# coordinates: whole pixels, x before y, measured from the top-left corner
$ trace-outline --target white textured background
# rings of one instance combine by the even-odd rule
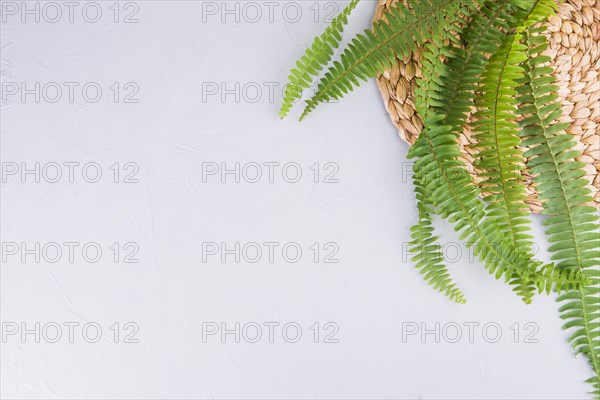
[[[462,249],[448,224],[439,222],[442,243],[452,259],[450,267],[469,300],[468,305],[456,306],[427,286],[408,260],[404,245],[415,220],[415,203],[406,155],[407,147],[395,134],[372,79],[338,104],[323,105],[300,124],[297,109],[283,122],[276,115],[287,72],[315,35],[325,29],[324,17],[344,6],[346,2],[302,1],[215,2],[154,0],[130,2],[97,1],[103,15],[97,23],[86,22],[81,13],[87,2],[76,2],[71,23],[64,2],[57,2],[65,14],[57,23],[48,23],[55,11],[42,2],[26,2],[29,8],[40,7],[40,22],[31,14],[22,23],[23,3],[2,1],[1,56],[3,98],[1,106],[2,216],[1,319],[4,327],[1,348],[1,394],[3,398],[359,398],[444,399],[584,399],[590,372],[583,358],[573,358],[553,297],[538,296],[530,307],[523,304],[506,285],[493,279]],[[234,176],[202,178],[203,165],[225,162],[230,168],[236,163],[297,163],[303,171],[298,183],[286,183],[278,166],[272,184],[266,175],[257,183],[235,182]],[[279,242],[273,264],[265,256],[257,263],[202,257],[202,242]],[[72,263],[65,254],[58,262],[12,251],[11,243],[32,247],[52,242],[97,243],[104,251],[98,263],[85,262],[79,246]],[[65,166],[60,182],[8,174],[13,166],[32,168],[56,162],[98,163],[103,174],[98,183],[87,183],[79,166],[71,183]],[[208,321],[219,324],[278,323],[272,344],[266,326],[258,343],[215,335],[202,340],[202,330]],[[66,89],[57,103],[48,101],[54,91],[36,101],[34,95],[8,94],[15,84],[33,88],[36,84],[78,82],[72,103]],[[351,18],[351,34],[368,27],[375,2],[363,1]],[[63,338],[51,344],[51,329],[36,342],[35,333],[8,335],[13,327],[35,330],[36,322],[42,327],[63,326]],[[114,243],[138,245],[137,263],[123,263],[123,248],[116,263],[109,247]],[[115,102],[111,84],[137,85],[136,103]],[[425,324],[432,331],[439,322],[440,342],[433,335],[401,337],[407,323]],[[295,241],[304,251],[298,263],[286,262],[281,255],[282,244]],[[81,87],[92,81],[104,89],[96,104],[82,98]],[[303,335],[297,343],[288,343],[280,330],[285,323],[299,324]],[[81,329],[85,323],[99,324],[103,335],[97,343],[88,342]],[[337,263],[323,263],[323,244],[331,242],[338,246]],[[208,94],[205,89],[222,85],[249,89],[225,96]],[[126,162],[135,164],[137,183],[122,183]],[[326,162],[337,165],[336,182],[323,183]],[[323,343],[328,321],[339,328],[334,343]],[[127,321],[138,327],[134,343],[125,343]],[[540,217],[533,224],[541,248],[545,248]],[[71,344],[65,323],[79,323]],[[457,343],[449,343],[457,323],[463,332]],[[317,184],[310,166],[318,161],[321,171]],[[116,184],[111,166],[117,162],[122,172]],[[319,323],[320,336],[315,344],[311,325]],[[320,242],[319,263],[309,247]],[[122,23],[128,13],[135,12],[136,23]],[[467,323],[479,323],[469,341]],[[116,341],[111,325],[119,323],[121,336]],[[500,327],[502,336],[494,343],[495,327]],[[269,84],[275,88],[275,99],[269,99]],[[115,7],[121,11],[115,24]],[[294,22],[296,9],[303,14]]]

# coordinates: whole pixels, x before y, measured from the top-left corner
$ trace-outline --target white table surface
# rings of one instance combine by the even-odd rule
[[[58,3],[63,13],[57,22],[56,6],[27,1],[34,14],[24,14],[21,2],[2,2],[1,57],[3,98],[1,111],[2,215],[1,321],[1,394],[3,398],[158,398],[387,398],[410,399],[585,399],[590,370],[582,357],[573,357],[553,296],[537,295],[532,305],[524,305],[508,286],[492,278],[466,250],[448,223],[436,221],[453,275],[469,299],[467,305],[455,305],[426,285],[406,253],[410,227],[415,221],[415,202],[406,147],[389,121],[373,79],[336,104],[323,105],[300,124],[298,107],[282,122],[276,115],[287,73],[315,35],[324,30],[326,16],[342,7],[345,2],[287,1],[152,1]],[[364,1],[352,16],[346,37],[368,27],[375,2]],[[534,217],[533,228],[541,259],[548,259],[541,218]],[[241,174],[211,175],[214,167],[233,169],[238,162]],[[234,330],[238,323],[241,336],[210,334],[214,327]],[[222,246],[232,249],[239,242],[239,264]],[[103,89],[98,102],[93,102],[95,87]],[[253,264],[256,248],[257,242],[263,256]],[[98,262],[92,263],[96,248],[103,250]],[[257,163],[263,176],[253,184]],[[63,88],[61,97],[54,103],[56,86]],[[72,261],[65,242],[74,242]],[[98,22],[92,23],[97,8],[103,11]],[[298,247],[303,252],[298,262],[292,262]],[[258,325],[263,336],[252,344]],[[62,177],[53,183],[59,165]],[[64,253],[55,263],[57,247]],[[298,326],[303,334],[294,343]],[[57,325],[63,336],[55,340]],[[94,184],[96,170],[103,174]],[[127,16],[137,23],[122,23]]]

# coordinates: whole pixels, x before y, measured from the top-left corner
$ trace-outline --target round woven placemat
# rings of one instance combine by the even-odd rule
[[[559,90],[559,101],[563,104],[561,120],[572,123],[566,132],[573,135],[582,154],[578,160],[585,163],[585,167],[594,199],[594,205],[598,208],[600,201],[600,56],[600,5],[598,0],[567,0],[559,4],[558,12],[546,22],[549,46],[545,53],[551,57]],[[398,59],[395,67],[376,78],[387,110],[393,123],[397,126],[401,138],[412,145],[416,140],[423,126],[421,119],[415,110],[414,87],[416,78],[421,77],[421,54],[417,51],[405,59]],[[460,138],[463,160],[469,168],[473,168],[474,155],[472,133],[468,124]],[[529,175],[525,175],[528,197],[525,201],[533,212],[539,213],[543,209]],[[395,2],[404,0],[378,0],[374,20],[380,19],[385,11]]]

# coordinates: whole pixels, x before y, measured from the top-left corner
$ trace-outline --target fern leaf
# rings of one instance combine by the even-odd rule
[[[430,84],[434,89],[427,98],[436,100],[434,105],[429,104],[432,111],[425,117],[425,127],[418,140],[408,153],[410,157],[419,157],[415,164],[415,171],[421,171],[427,181],[429,192],[435,205],[443,216],[456,224],[455,229],[462,232],[462,237],[467,239],[468,246],[475,244],[475,251],[486,263],[490,272],[499,277],[508,271],[515,272],[522,269],[521,262],[512,256],[513,251],[502,243],[502,239],[492,220],[484,219],[485,212],[482,203],[478,198],[479,192],[462,162],[457,159],[460,154],[457,138],[465,122],[467,114],[473,102],[474,83],[483,72],[488,61],[485,56],[486,50],[496,50],[504,36],[502,28],[513,19],[507,12],[510,8],[509,4],[499,5],[487,2],[474,16],[472,23],[463,34],[469,44],[465,50],[457,46],[452,49],[453,57],[446,65],[439,61],[440,75],[445,79]]]
[[[301,120],[320,103],[334,99],[338,99],[360,84],[360,80],[365,81],[369,78],[383,72],[394,64],[397,58],[403,58],[414,51],[419,44],[435,38],[441,29],[452,27],[456,22],[468,16],[475,8],[474,1],[438,0],[425,0],[411,4],[411,10],[399,1],[384,14],[385,18],[373,23],[373,31],[367,30],[355,37],[342,54],[340,61],[336,61],[320,81],[317,92],[313,98],[307,101],[307,105],[301,117]]]
[[[438,241],[439,237],[433,235],[434,229],[432,222],[432,211],[426,195],[426,186],[421,181],[420,174],[415,174],[413,177],[417,200],[418,214],[418,222],[410,230],[412,239],[409,251],[415,254],[412,259],[416,263],[416,268],[419,269],[425,280],[437,290],[445,295],[452,300],[460,304],[466,303],[466,299],[463,293],[453,282],[446,266],[443,262],[443,255]]]
[[[566,321],[563,329],[575,329],[569,339],[577,354],[582,353],[586,356],[595,374],[588,381],[592,386],[594,395],[600,398],[600,229],[596,208],[585,204],[592,200],[586,181],[582,163],[575,160],[581,153],[574,149],[575,143],[571,136],[564,132],[569,124],[555,122],[562,112],[560,104],[556,102],[558,87],[553,84],[552,68],[547,65],[551,58],[540,54],[547,46],[545,35],[540,35],[544,28],[529,28],[524,37],[529,50],[529,57],[524,63],[525,75],[519,90],[521,95],[519,113],[525,116],[521,124],[522,143],[530,148],[525,154],[528,168],[534,173],[534,183],[544,206],[543,214],[549,215],[544,224],[549,227],[546,232],[552,244],[549,249],[559,270],[580,272],[588,279],[587,285],[562,294],[558,299],[562,319]]]
[[[338,47],[344,27],[347,23],[348,17],[358,4],[360,0],[351,0],[349,4],[334,18],[323,34],[315,38],[311,46],[307,48],[306,52],[296,64],[296,68],[291,69],[286,87],[282,104],[279,113],[280,118],[284,118],[288,113],[294,102],[300,98],[304,89],[308,88],[312,82],[312,80],[330,60],[333,54],[334,49]]]
[[[504,235],[507,243],[512,246],[531,264],[532,236],[524,232],[530,230],[525,201],[527,197],[521,173],[524,163],[515,115],[516,105],[516,80],[523,77],[523,69],[520,65],[526,58],[526,47],[519,42],[520,34],[510,34],[492,57],[482,77],[481,95],[476,102],[478,109],[474,126],[476,143],[473,147],[479,150],[475,156],[480,177],[483,178],[479,186],[487,202],[486,215],[495,221],[498,228]],[[515,287],[515,291],[528,303],[530,302],[536,290],[531,281],[525,281],[516,275],[511,282]]]
[[[517,16],[517,33],[509,35],[497,52],[491,59],[481,80],[483,84],[479,90],[482,94],[476,103],[479,110],[476,114],[475,130],[477,143],[472,147],[480,149],[475,156],[482,180],[480,187],[488,204],[486,211],[487,216],[495,219],[500,230],[505,234],[507,241],[531,262],[532,236],[524,232],[530,230],[527,207],[524,201],[527,197],[521,172],[525,161],[521,150],[515,113],[517,107],[516,94],[517,80],[523,79],[523,68],[519,65],[527,59],[526,46],[520,42],[521,36],[520,32],[538,22],[545,20],[556,8],[555,0],[537,0],[531,3],[522,2],[523,10]],[[515,276],[511,282],[517,292],[526,302],[530,302],[535,290],[533,283]],[[542,267],[547,272],[552,273],[553,265]]]
[[[415,254],[412,260],[416,263],[416,268],[420,270],[425,280],[437,290],[459,304],[467,303],[465,297],[461,290],[453,282],[447,267],[443,262],[444,258],[438,242],[438,236],[434,236],[434,228],[432,222],[432,215],[434,211],[429,197],[426,192],[426,186],[422,170],[414,170],[413,179],[417,202],[418,216],[418,222],[411,228],[412,238],[410,252]],[[448,57],[447,48],[443,42],[451,42],[458,43],[458,35],[454,36],[452,31],[442,31],[433,43],[426,44],[423,48],[422,76],[431,77],[439,76],[440,60],[444,57]],[[432,80],[418,79],[415,88],[416,109],[422,117],[426,117],[429,111],[427,102],[428,94],[432,92]],[[461,26],[455,33],[460,34]]]
[[[429,98],[435,99],[434,112],[424,120],[425,128],[409,153],[409,157],[419,157],[415,164],[415,170],[424,170],[428,187],[433,203],[443,217],[456,224],[455,230],[460,231],[468,246],[474,246],[474,254],[482,260],[491,274],[512,282],[515,274],[525,281],[533,281],[537,288],[560,287],[580,287],[582,278],[576,274],[557,272],[548,266],[542,266],[539,262],[523,256],[522,251],[517,251],[508,243],[492,218],[485,218],[484,206],[478,197],[480,193],[463,164],[459,159],[460,151],[457,140],[473,102],[473,91],[489,60],[485,55],[495,53],[507,35],[504,31],[515,24],[514,14],[523,12],[514,9],[507,3],[486,2],[479,12],[473,16],[472,24],[465,31],[463,36],[468,44],[467,49],[453,48],[454,57],[443,68],[441,75],[443,79]]]

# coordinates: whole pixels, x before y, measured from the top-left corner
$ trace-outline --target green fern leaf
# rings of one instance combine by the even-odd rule
[[[520,34],[512,34],[507,37],[496,53],[492,57],[482,77],[481,95],[476,102],[479,111],[475,114],[476,120],[473,124],[476,133],[473,137],[478,141],[473,147],[478,149],[476,165],[482,180],[479,186],[487,201],[486,214],[488,218],[494,219],[498,228],[503,234],[507,243],[512,246],[531,264],[532,235],[524,233],[530,229],[527,209],[524,201],[527,197],[521,173],[524,163],[515,115],[516,105],[516,80],[523,78],[523,69],[519,64],[523,62],[527,56],[525,52],[526,47],[519,42]],[[529,281],[525,281],[518,276],[514,276],[511,283],[515,286],[515,290],[527,303],[531,302],[536,287]]]
[[[315,38],[311,46],[307,48],[306,52],[296,64],[296,68],[291,69],[288,79],[289,81],[284,92],[283,101],[279,113],[280,118],[284,118],[288,113],[294,102],[298,100],[302,95],[303,90],[308,88],[312,82],[312,80],[330,60],[333,54],[334,49],[338,47],[344,27],[347,23],[348,17],[358,4],[360,0],[351,0],[349,4],[331,22],[330,26],[326,28],[325,32]]]
[[[587,277],[588,285],[567,292],[559,296],[561,318],[566,321],[563,329],[575,329],[569,339],[577,354],[584,353],[596,375],[586,381],[592,385],[594,395],[600,398],[600,229],[596,208],[587,205],[592,199],[584,175],[583,164],[575,160],[581,153],[574,149],[575,143],[571,136],[563,131],[569,124],[555,122],[562,112],[560,104],[556,102],[558,87],[554,85],[553,70],[548,64],[551,58],[540,54],[547,46],[543,28],[530,28],[524,35],[530,54],[524,63],[525,77],[520,83],[519,113],[525,117],[521,123],[523,144],[531,148],[524,154],[528,158],[527,166],[534,175],[534,183],[544,206],[543,214],[549,215],[544,223],[548,228],[546,232],[551,244],[549,251],[553,253],[552,259],[558,262],[557,269],[565,271],[577,271]]]
[[[511,246],[492,218],[485,218],[484,206],[478,197],[480,193],[459,157],[460,151],[457,140],[473,102],[473,92],[489,60],[485,54],[495,53],[507,35],[504,30],[516,25],[514,15],[523,11],[513,9],[510,4],[486,2],[479,12],[474,15],[472,23],[462,34],[468,44],[467,49],[457,48],[452,49],[454,56],[443,67],[442,77],[435,91],[428,97],[435,100],[434,110],[424,121],[425,128],[409,153],[409,157],[419,157],[415,163],[415,171],[423,171],[433,203],[443,217],[456,224],[455,230],[460,231],[468,246],[474,246],[474,253],[484,262],[491,275],[513,282],[516,275],[525,281],[533,281],[538,288],[559,287],[579,287],[582,277],[568,273],[558,273],[548,266],[544,266]]]
[[[432,200],[442,216],[456,223],[455,229],[462,232],[462,237],[468,239],[468,245],[476,244],[475,249],[476,254],[485,260],[490,272],[500,277],[508,270],[515,271],[522,269],[520,261],[511,259],[513,251],[502,244],[502,238],[492,221],[484,218],[485,213],[482,202],[478,199],[479,191],[472,181],[462,162],[458,160],[460,154],[457,137],[465,122],[467,114],[473,102],[473,92],[476,82],[483,72],[488,61],[484,50],[495,49],[500,45],[504,35],[501,28],[514,19],[507,12],[511,8],[510,4],[499,5],[492,3],[486,3],[479,12],[474,15],[472,23],[463,33],[469,44],[465,50],[455,45],[449,53],[453,56],[446,65],[439,61],[440,74],[444,79],[428,84],[434,89],[425,97],[436,101],[424,118],[424,128],[419,138],[409,153],[409,157],[419,157],[415,164],[415,173],[420,172],[425,177]]]
[[[411,227],[412,239],[410,246],[409,251],[414,254],[412,261],[416,262],[416,268],[420,270],[425,280],[437,290],[445,295],[452,300],[460,304],[466,303],[466,299],[463,293],[453,282],[446,266],[443,262],[443,255],[438,241],[439,237],[433,235],[434,229],[431,216],[433,212],[427,199],[426,192],[426,186],[421,181],[419,175],[415,174],[413,177],[418,206],[418,223]]]
[[[425,0],[411,4],[411,10],[399,1],[384,14],[386,18],[373,23],[373,31],[367,30],[355,37],[342,54],[340,61],[336,61],[320,81],[317,92],[313,98],[307,101],[307,105],[300,119],[302,119],[320,103],[334,99],[338,99],[367,79],[373,77],[389,68],[395,63],[397,58],[403,58],[415,50],[419,44],[436,38],[442,29],[454,26],[456,22],[469,16],[476,8],[473,1],[440,0]]]
[[[509,35],[497,52],[491,59],[482,78],[482,87],[477,90],[483,93],[476,102],[478,109],[474,125],[477,142],[473,147],[479,149],[475,157],[482,182],[479,186],[488,204],[486,211],[487,216],[496,220],[498,227],[505,235],[507,241],[531,263],[532,236],[524,232],[530,231],[527,207],[524,201],[527,197],[521,172],[525,161],[521,150],[515,113],[517,107],[516,94],[517,80],[523,79],[523,68],[519,65],[527,59],[526,46],[520,42],[521,36],[520,32],[536,23],[544,20],[555,11],[556,5],[553,0],[537,0],[529,4],[525,1],[521,1],[522,11],[517,16],[517,33]],[[511,282],[517,292],[526,302],[530,302],[535,290],[533,283],[514,276]],[[552,274],[553,265],[543,266],[544,271]]]
[[[422,170],[414,170],[413,179],[417,202],[418,216],[418,222],[411,228],[412,238],[410,252],[415,254],[412,260],[416,263],[416,268],[420,270],[425,280],[437,290],[452,300],[460,304],[466,303],[465,295],[460,291],[453,282],[447,267],[443,262],[443,255],[438,242],[438,236],[434,236],[434,230],[432,219],[434,213],[430,199],[426,192],[426,186]],[[463,27],[458,27],[455,32],[448,30],[439,34],[434,41],[423,46],[422,58],[422,75],[429,77],[439,76],[441,58],[450,56],[444,42],[458,43],[458,36],[452,33],[460,33]],[[416,109],[421,117],[426,117],[429,111],[428,94],[433,92],[434,80],[418,79],[415,88]]]

